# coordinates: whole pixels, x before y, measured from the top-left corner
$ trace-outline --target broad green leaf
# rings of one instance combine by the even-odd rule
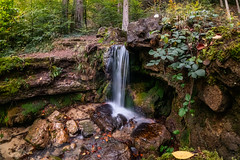
[[[149,52],[150,55],[154,55],[156,52],[157,51],[151,50]]]
[[[168,60],[173,61],[174,61],[174,57],[170,56],[166,56]]]
[[[179,111],[178,115],[181,117],[183,117],[186,113],[186,112],[185,108],[180,108]]]
[[[192,67],[193,71],[196,71],[197,70],[199,66],[197,64],[193,64]]]
[[[205,70],[204,69],[200,69],[195,72],[198,76],[202,77],[205,76]]]
[[[183,104],[184,108],[186,106],[188,106],[189,102],[185,101]]]
[[[185,96],[185,100],[189,102],[191,98],[191,95],[190,94],[186,94]]]
[[[174,134],[176,135],[180,133],[180,131],[178,130],[174,130],[173,133]]]
[[[145,66],[149,66],[147,67],[152,66],[155,64],[153,63],[149,63]]]

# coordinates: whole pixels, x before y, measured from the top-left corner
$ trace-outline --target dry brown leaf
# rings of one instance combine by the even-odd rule
[[[177,152],[173,152],[172,154],[175,158],[180,159],[187,159],[192,157],[195,155],[193,153],[186,151],[175,151]]]
[[[223,37],[220,35],[216,35],[211,39],[221,39]]]

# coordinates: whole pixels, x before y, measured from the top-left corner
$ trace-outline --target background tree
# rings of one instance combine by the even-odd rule
[[[69,0],[62,0],[62,11],[63,19],[63,23],[67,21],[68,21],[68,12]],[[68,27],[66,24],[65,27],[63,29],[63,33],[68,33]]]
[[[227,13],[227,17],[230,21],[231,20],[231,16],[229,7],[228,2],[228,0],[225,0],[225,4]]]
[[[75,15],[74,21],[75,19],[75,27],[76,29],[80,29],[82,27],[84,19],[83,17],[84,13],[83,0],[75,0],[75,13],[74,17]]]
[[[223,8],[224,7],[223,2],[223,0],[220,0],[220,6]]]
[[[129,25],[129,5],[128,0],[123,0],[123,15],[122,26],[122,30],[127,31],[128,23]]]
[[[240,13],[240,9],[238,0],[236,0],[236,2],[238,13]]]

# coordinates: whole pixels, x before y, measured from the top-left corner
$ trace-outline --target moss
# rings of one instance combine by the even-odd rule
[[[189,146],[190,140],[190,129],[187,128],[183,131],[182,132],[180,136],[180,145],[183,146]]]
[[[24,65],[24,60],[18,57],[4,57],[0,58],[0,75],[6,74],[5,73],[10,71],[10,70],[22,68]]]
[[[3,96],[12,96],[19,92],[20,88],[24,86],[27,87],[27,85],[25,81],[23,79],[19,78],[17,79],[13,79],[6,81],[0,83],[0,95]]]
[[[213,41],[211,42],[215,42],[207,49],[203,49],[202,53],[203,57],[207,58],[210,60],[216,60],[216,59],[222,62],[226,60],[227,58],[232,57],[238,61],[240,61],[240,54],[239,56],[240,50],[240,40],[239,33],[226,27],[222,26],[218,27],[213,27],[211,31],[216,34],[220,34],[222,37],[221,39]]]

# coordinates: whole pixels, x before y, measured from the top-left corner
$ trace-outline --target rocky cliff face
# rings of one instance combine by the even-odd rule
[[[104,63],[101,57],[105,51],[104,47],[100,49],[98,45],[93,42],[87,45],[88,42],[83,39],[72,39],[59,42],[62,46],[66,45],[70,46],[64,50],[58,50],[48,53],[40,53],[16,57],[8,57],[0,59],[0,67],[1,65],[0,73],[1,77],[0,82],[0,103],[3,104],[15,100],[27,99],[28,98],[45,95],[52,95],[76,92],[84,92],[82,93],[90,92],[95,96],[99,88],[103,88],[106,81],[104,73]]]
[[[161,30],[162,26],[159,19],[150,18],[129,24],[128,33],[128,49],[132,52],[134,60],[132,70],[137,74],[141,74],[141,77],[151,77],[168,88],[174,88],[168,97],[175,97],[165,101],[170,102],[171,111],[170,114],[156,114],[159,110],[156,109],[152,111],[157,119],[167,115],[166,121],[166,125],[169,131],[172,132],[176,130],[180,130],[180,134],[176,136],[177,140],[181,146],[190,146],[195,148],[200,147],[201,149],[216,150],[226,159],[231,159],[231,157],[235,157],[239,158],[240,154],[240,135],[239,131],[240,113],[240,105],[239,100],[240,87],[239,60],[236,56],[239,52],[239,31],[232,31],[227,35],[234,37],[227,41],[223,39],[218,41],[218,43],[205,50],[207,55],[216,56],[212,54],[217,54],[217,58],[213,58],[205,56],[203,68],[205,69],[206,73],[205,77],[195,80],[189,77],[186,70],[181,70],[183,77],[183,81],[176,81],[172,79],[172,76],[178,73],[167,65],[170,65],[167,63],[161,62],[157,65],[149,66],[146,65],[153,57],[148,54],[149,50],[158,48],[162,43],[159,38],[159,35],[166,34]],[[195,102],[191,106],[191,108],[194,113],[187,113],[183,118],[178,115],[179,110],[182,106],[186,93],[191,93],[192,91]],[[132,86],[132,96],[137,103],[143,96],[136,96],[135,92],[141,92],[138,87]],[[142,89],[142,95],[149,92],[152,87],[145,86],[145,89]],[[158,30],[161,33],[157,34],[150,34],[150,31]],[[139,104],[139,106],[145,107],[144,104]],[[151,110],[151,106],[149,105],[149,110]],[[184,87],[180,86],[185,83]],[[158,95],[156,91],[154,95]],[[155,102],[159,101],[151,99]],[[216,50],[212,51],[214,47]]]

